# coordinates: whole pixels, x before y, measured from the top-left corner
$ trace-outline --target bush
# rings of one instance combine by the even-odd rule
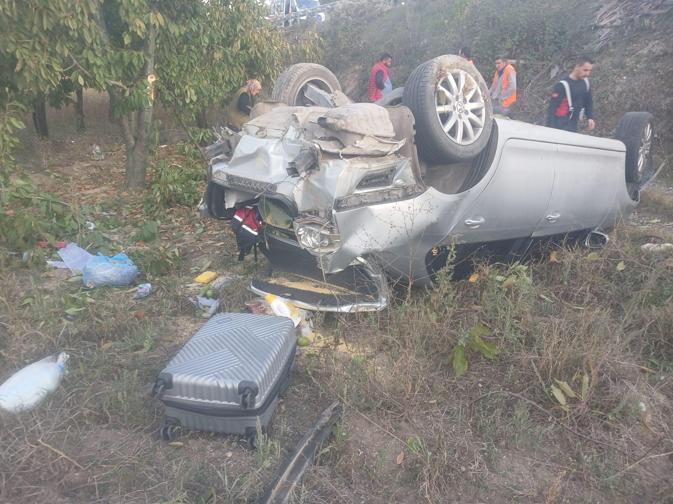
[[[37,242],[43,240],[51,242],[75,235],[79,230],[79,213],[70,206],[48,193],[40,192],[33,184],[29,178],[19,178],[12,180],[7,186],[0,188],[0,244],[13,251],[23,251],[32,247]]]
[[[152,180],[151,191],[147,205],[155,208],[167,208],[181,205],[186,206],[196,206],[201,196],[203,187],[204,171],[201,165],[190,159],[185,159],[182,165],[166,160],[159,160],[154,166],[152,172]]]

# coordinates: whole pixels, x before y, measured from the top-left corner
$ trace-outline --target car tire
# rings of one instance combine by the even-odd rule
[[[284,103],[291,106],[308,106],[313,104],[305,98],[303,94],[304,87],[310,83],[330,94],[342,90],[339,82],[335,75],[328,69],[321,65],[309,63],[298,63],[287,68],[278,78],[275,83],[271,96],[272,100]]]
[[[627,112],[620,120],[616,130],[615,137],[626,145],[626,158],[625,165],[626,181],[632,183],[638,184],[642,182],[646,174],[649,174],[652,168],[652,155],[651,150],[654,133],[652,121],[653,117],[651,113],[647,112]]]
[[[428,61],[418,66],[409,77],[404,87],[403,104],[412,110],[416,126],[416,142],[420,156],[428,162],[439,163],[448,163],[468,160],[478,155],[487,146],[493,123],[493,116],[491,98],[484,79],[475,67],[465,59],[455,55],[444,55]]]

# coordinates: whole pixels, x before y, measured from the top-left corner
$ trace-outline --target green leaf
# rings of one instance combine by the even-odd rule
[[[553,385],[551,385],[551,391],[554,396],[561,406],[566,406],[567,404],[566,398],[564,394],[560,389]]]
[[[27,306],[33,303],[34,299],[33,297],[26,297],[21,301],[19,305],[20,307]]]
[[[465,349],[464,345],[456,345],[452,350],[450,359],[452,364],[453,371],[456,378],[459,378],[465,374],[468,368],[468,364],[467,360],[465,356]]]
[[[495,344],[484,340],[483,337],[490,336],[492,333],[491,329],[481,323],[479,323],[472,327],[468,332],[469,337],[468,342],[471,349],[482,354],[484,357],[492,360],[500,353]]]
[[[616,269],[619,272],[626,270],[626,266],[624,262],[625,261],[621,261],[617,264]]]
[[[581,398],[583,402],[587,399],[589,387],[589,378],[588,374],[584,373],[582,377],[581,394]]]
[[[565,395],[571,398],[575,398],[577,397],[573,390],[572,389],[568,384],[567,382],[554,379],[554,380],[558,385],[561,390],[565,393]]]
[[[591,261],[595,261],[600,260],[600,254],[597,252],[591,252],[586,256],[587,260]]]
[[[78,75],[77,78],[77,80],[80,85],[80,86],[84,86],[84,80],[82,76],[80,75]]]

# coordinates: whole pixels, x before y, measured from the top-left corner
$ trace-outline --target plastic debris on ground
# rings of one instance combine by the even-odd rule
[[[31,410],[58,388],[65,372],[65,366],[69,357],[68,353],[61,353],[56,356],[50,356],[31,364],[21,369],[8,378],[0,387],[0,408],[11,413]]]
[[[133,282],[139,272],[138,268],[126,254],[120,253],[110,257],[100,254],[92,257],[86,264],[83,271],[83,282],[85,286],[89,288],[105,286],[126,286]]]
[[[149,283],[142,283],[137,286],[135,290],[135,295],[132,297],[135,299],[140,299],[144,298],[148,296],[152,293],[153,289],[151,284]]]
[[[217,278],[217,273],[212,271],[205,271],[199,275],[195,278],[194,279],[195,282],[202,284],[207,284],[211,282]]]
[[[663,243],[659,244],[651,243],[647,243],[640,246],[641,250],[648,252],[657,253],[669,251],[673,250],[673,243]]]
[[[88,262],[94,256],[84,249],[73,243],[69,243],[65,246],[57,251],[62,261],[47,261],[48,264],[56,268],[69,269],[74,273],[79,274],[83,272],[85,266]]]
[[[216,313],[219,308],[220,304],[219,299],[213,299],[201,296],[197,296],[188,298],[195,306],[203,311],[201,315],[205,318],[209,318]]]
[[[290,301],[271,294],[266,294],[264,298],[260,298],[247,302],[246,305],[252,313],[269,314],[290,318],[299,331],[299,335],[300,346],[306,346],[310,343],[310,339],[313,335],[313,329],[309,311],[298,308]]]

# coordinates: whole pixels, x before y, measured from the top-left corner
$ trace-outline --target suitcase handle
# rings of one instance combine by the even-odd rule
[[[253,409],[255,406],[255,399],[259,392],[259,387],[255,382],[247,381],[243,381],[238,383],[238,392],[241,397],[241,408],[245,410],[249,409]]]

